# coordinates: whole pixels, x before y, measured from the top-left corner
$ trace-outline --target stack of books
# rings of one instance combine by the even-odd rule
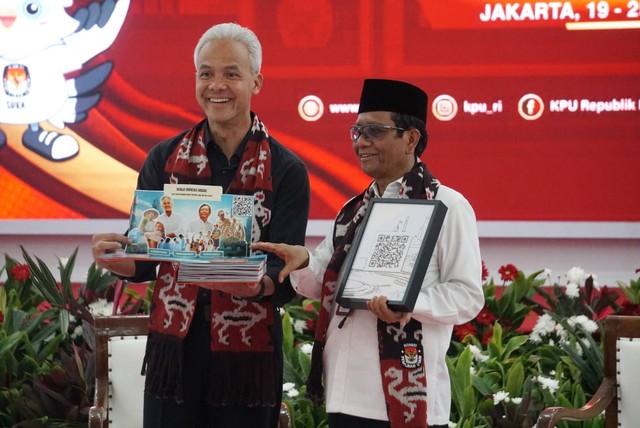
[[[222,283],[257,283],[261,280],[265,273],[266,267],[266,255],[256,255],[258,256],[213,258],[206,260],[181,260],[177,279],[179,283],[191,283],[203,286],[212,285]]]

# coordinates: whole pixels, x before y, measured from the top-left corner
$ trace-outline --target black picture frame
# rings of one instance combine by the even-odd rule
[[[447,207],[442,201],[421,199],[402,199],[376,198],[371,200],[371,205],[367,211],[358,230],[346,259],[336,298],[337,303],[346,308],[365,309],[367,301],[373,297],[383,295],[387,297],[389,308],[397,311],[412,312],[446,215]]]

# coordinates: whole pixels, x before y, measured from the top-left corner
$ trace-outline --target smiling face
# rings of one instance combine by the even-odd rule
[[[209,41],[203,47],[197,57],[196,86],[196,97],[199,104],[207,116],[209,125],[213,129],[217,127],[248,127],[250,123],[250,115],[251,97],[259,92],[262,85],[262,75],[252,73],[249,52],[246,46],[240,42],[226,39]]]
[[[207,205],[202,205],[199,209],[199,218],[204,222],[206,222],[208,219],[211,213],[211,208]]]
[[[359,159],[362,170],[376,181],[381,194],[388,184],[398,179],[411,169],[415,163],[414,150],[417,140],[418,133],[415,129],[402,132],[398,135],[398,131],[391,129],[384,131],[376,140],[369,140],[363,135],[353,144],[353,148]],[[382,125],[395,126],[390,112],[378,112],[360,113],[356,122],[357,126],[372,125]]]
[[[168,197],[163,197],[161,200],[162,206],[164,211],[167,216],[169,216],[172,214],[172,210],[173,206],[172,199]]]

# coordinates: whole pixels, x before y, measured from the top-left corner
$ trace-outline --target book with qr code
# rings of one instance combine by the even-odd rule
[[[186,278],[190,278],[189,282],[258,282],[264,273],[266,255],[251,256],[249,247],[254,213],[254,195],[223,194],[221,187],[189,184],[165,184],[163,191],[139,190],[135,191],[130,213],[128,236],[132,241],[120,252],[104,254],[104,258],[125,258],[137,260],[171,261],[180,263],[179,282],[187,282]]]

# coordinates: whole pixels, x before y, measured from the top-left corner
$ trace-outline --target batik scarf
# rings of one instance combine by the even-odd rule
[[[379,319],[377,324],[380,360],[380,368],[388,415],[392,428],[401,427],[409,427],[422,428],[427,427],[426,374],[422,345],[422,324],[413,318],[402,330],[398,323],[389,324]],[[334,251],[324,275],[321,297],[321,306],[315,336],[315,341],[312,353],[312,364],[307,386],[308,395],[317,402],[324,401],[324,389],[322,384],[323,352],[332,308],[338,283],[338,275],[352,243],[358,226],[364,217],[373,196],[373,184],[366,191],[350,200],[339,213],[336,219],[333,236]],[[439,183],[429,172],[423,163],[418,161],[409,173],[403,175],[399,198],[420,199],[434,199],[438,191]]]
[[[271,302],[254,302],[213,290],[211,294],[211,326],[212,380],[208,402],[213,405],[272,406],[276,403],[273,366],[273,335],[274,312]],[[146,361],[146,391],[156,397],[171,398],[181,403],[183,395],[183,342],[194,315],[199,286],[192,284],[179,284],[176,279],[180,264],[164,262],[160,265],[152,300]],[[258,117],[252,114],[252,125],[236,175],[225,193],[255,195],[255,214],[252,230],[252,242],[259,241],[268,226],[272,208],[271,155],[267,130]],[[207,155],[205,132],[206,120],[188,131],[169,157],[164,168],[171,183],[211,184],[211,170]]]

